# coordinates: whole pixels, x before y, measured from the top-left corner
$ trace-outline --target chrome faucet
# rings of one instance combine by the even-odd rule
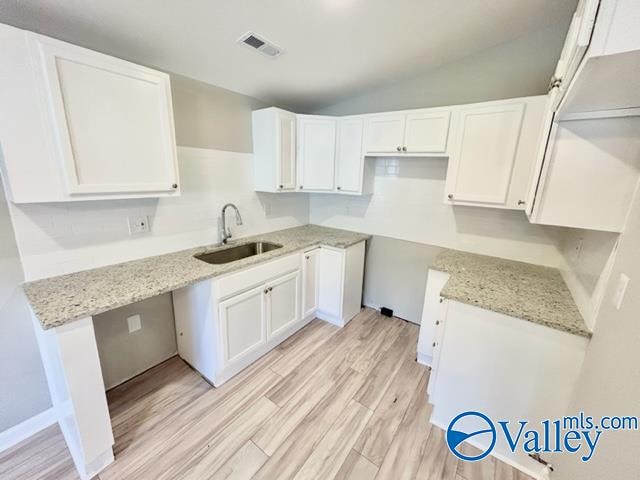
[[[227,243],[228,239],[232,237],[231,230],[226,225],[226,215],[225,217],[227,207],[232,207],[235,211],[236,221],[236,225],[241,225],[243,224],[241,216],[239,210],[233,203],[228,203],[223,206],[222,211],[222,243],[225,244]]]

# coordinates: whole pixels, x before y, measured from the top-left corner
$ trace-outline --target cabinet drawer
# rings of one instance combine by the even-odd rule
[[[296,253],[262,264],[233,273],[214,281],[214,294],[216,299],[224,299],[253,287],[264,283],[276,277],[300,269],[300,258],[298,253]]]

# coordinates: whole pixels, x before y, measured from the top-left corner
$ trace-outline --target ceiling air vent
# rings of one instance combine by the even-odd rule
[[[247,32],[237,41],[242,45],[258,51],[270,57],[277,57],[282,53],[282,49],[276,45],[269,41],[263,37],[259,36],[252,32]]]

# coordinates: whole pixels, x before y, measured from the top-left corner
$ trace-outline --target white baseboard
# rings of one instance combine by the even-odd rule
[[[430,367],[432,366],[433,359],[432,356],[419,352],[417,352],[417,362],[422,365]]]
[[[0,433],[0,452],[12,447],[24,440],[57,422],[57,417],[54,408],[52,407]]]

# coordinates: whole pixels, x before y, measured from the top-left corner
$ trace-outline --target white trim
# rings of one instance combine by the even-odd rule
[[[54,407],[50,408],[0,433],[0,452],[8,449],[57,422],[57,417]]]
[[[429,367],[431,367],[433,362],[433,357],[430,355],[425,354],[418,351],[417,353],[416,362],[420,364]]]

